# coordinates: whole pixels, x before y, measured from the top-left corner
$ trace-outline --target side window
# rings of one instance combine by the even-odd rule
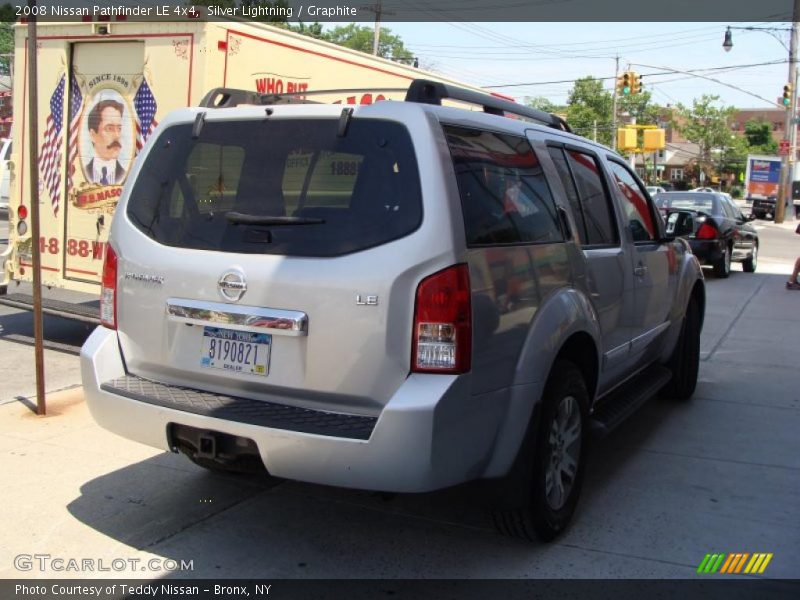
[[[599,165],[594,157],[586,153],[570,149],[567,153],[569,165],[577,185],[585,221],[586,233],[586,244],[591,245],[615,245],[619,242],[613,220],[613,213],[601,179]]]
[[[453,161],[460,193],[468,245],[483,245],[556,242],[563,239],[553,200],[540,163],[526,138],[453,126],[443,126]]]
[[[585,220],[577,189],[571,175],[563,149],[560,148],[548,147],[549,152],[566,192],[569,203],[577,226],[579,230],[578,235],[578,239],[583,241],[588,239]]]
[[[653,208],[651,207],[649,198],[633,174],[622,164],[615,161],[609,161],[608,165],[622,197],[622,204],[628,228],[632,231],[633,241],[652,241],[658,237]]]
[[[739,212],[738,208],[733,205],[726,197],[720,201],[722,205],[725,215],[734,220],[737,220],[739,217]]]

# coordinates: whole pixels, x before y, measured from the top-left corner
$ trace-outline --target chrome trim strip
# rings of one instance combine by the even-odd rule
[[[637,352],[647,345],[653,340],[670,327],[671,323],[668,320],[660,325],[641,335],[633,339],[631,343],[633,352]]]
[[[305,312],[297,311],[236,305],[176,298],[168,298],[166,305],[167,318],[171,321],[196,325],[217,325],[236,330],[265,331],[275,335],[296,336],[307,336],[308,318]]]
[[[627,342],[615,348],[610,350],[603,355],[604,361],[604,369],[612,365],[617,361],[627,356],[630,350],[631,342]]]

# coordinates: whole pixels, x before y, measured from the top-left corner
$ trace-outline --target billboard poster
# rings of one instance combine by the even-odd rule
[[[777,197],[779,192],[781,169],[781,159],[777,157],[770,157],[748,156],[747,173],[747,185],[746,193],[747,197],[766,198],[773,196]]]

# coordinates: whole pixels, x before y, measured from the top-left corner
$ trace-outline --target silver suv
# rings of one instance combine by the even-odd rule
[[[504,533],[551,540],[569,523],[579,495],[591,430],[608,431],[659,390],[671,398],[688,398],[695,388],[705,299],[702,271],[684,240],[671,237],[640,180],[617,153],[572,134],[560,118],[495,98],[432,82],[415,81],[403,100],[348,108],[217,89],[198,107],[171,112],[136,162],[117,209],[103,273],[102,324],[82,347],[82,376],[90,411],[100,425],[122,436],[165,450],[181,451],[203,467],[234,470],[265,469],[274,476],[330,485],[398,492],[425,492],[480,478],[492,482],[495,522]],[[463,103],[480,104],[482,111],[464,110]],[[678,236],[681,222],[665,224]]]

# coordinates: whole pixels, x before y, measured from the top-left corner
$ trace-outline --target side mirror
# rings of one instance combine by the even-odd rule
[[[694,234],[695,224],[695,214],[690,211],[676,211],[671,213],[667,216],[666,227],[666,232],[668,236],[678,237]]]

